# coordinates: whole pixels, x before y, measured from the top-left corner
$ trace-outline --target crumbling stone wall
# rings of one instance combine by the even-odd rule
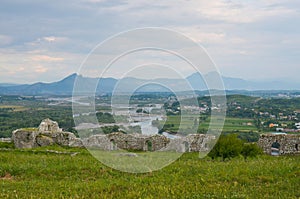
[[[274,146],[277,145],[278,145],[278,147],[279,155],[286,154],[300,154],[300,135],[292,134],[263,134],[262,136],[261,134],[259,141],[258,140],[258,145],[263,149],[264,153],[269,154],[273,153],[272,152],[272,147],[274,150]]]
[[[18,129],[12,132],[12,139],[16,148],[32,148],[40,146],[47,146],[55,144],[63,146],[78,147],[82,147],[83,145],[80,139],[76,137],[73,133],[67,132],[63,132],[59,127],[57,123],[49,119],[46,119],[41,122],[39,128],[30,128]]]
[[[208,151],[211,142],[216,139],[214,136],[199,134],[195,134],[173,139],[170,139],[163,135],[156,134],[154,135],[132,134],[125,134],[121,132],[117,132],[105,135],[95,135],[82,139],[77,138],[73,133],[62,131],[59,127],[58,123],[49,119],[44,119],[41,123],[38,128],[19,129],[13,132],[12,139],[14,142],[16,148],[31,148],[41,146],[47,146],[55,144],[63,146],[78,147],[84,146],[88,148],[95,148],[103,150],[117,150],[122,149],[126,150],[149,151],[167,151],[190,152]]]
[[[93,135],[89,137],[82,140],[83,144],[83,145],[89,149],[97,149],[109,151],[109,150],[113,150],[113,143],[111,143],[109,139],[106,135],[99,134],[97,135]]]
[[[216,137],[211,135],[199,134],[192,134],[194,135],[189,135],[185,138],[188,143],[190,143],[190,146],[189,151],[194,152],[202,152],[207,151],[211,149],[211,144],[215,141]]]
[[[58,123],[55,121],[53,121],[48,118],[46,119],[44,119],[40,124],[38,130],[40,132],[62,132],[62,131],[61,127],[60,129]]]
[[[94,135],[90,137],[83,140],[83,144],[88,148],[96,148],[104,150],[115,150],[122,149],[126,150],[149,151],[165,151],[188,152],[202,152],[210,150],[210,143],[216,139],[215,136],[200,134],[192,134],[185,137],[180,138],[170,139],[165,136],[157,134],[153,135],[131,134],[125,134],[120,132],[117,132],[106,135]]]
[[[212,144],[216,141],[216,137],[211,135],[199,134],[190,134],[185,137],[175,138],[176,139],[171,139],[170,142],[165,150],[169,150],[179,152],[205,152],[209,151],[212,147]]]
[[[14,131],[13,131],[12,135],[12,139],[16,148],[32,148],[38,146],[38,145],[35,141],[37,134],[38,136],[38,131],[34,131],[23,129],[18,129]]]
[[[115,150],[122,149],[126,150],[149,151],[157,151],[163,148],[169,143],[169,139],[162,135],[153,135],[149,136],[140,134],[125,134],[120,132],[117,132],[106,135],[94,135],[90,137],[83,140],[83,142],[86,147],[97,148],[105,150]]]
[[[187,136],[173,139],[170,139],[165,136],[157,134],[153,135],[133,134],[126,134],[119,132],[112,133],[107,135],[94,135],[81,140],[72,133],[62,131],[57,122],[48,119],[44,119],[41,123],[38,128],[30,128],[20,129],[13,131],[12,138],[16,148],[31,148],[41,146],[47,146],[57,144],[62,146],[79,147],[95,148],[103,150],[117,150],[122,149],[126,150],[149,151],[166,151],[189,152],[208,152],[211,148],[213,143],[216,142],[216,137],[211,135],[197,134],[191,134]],[[258,144],[266,154],[271,154],[275,150],[280,154],[300,154],[300,135],[290,134],[264,134],[260,136]]]

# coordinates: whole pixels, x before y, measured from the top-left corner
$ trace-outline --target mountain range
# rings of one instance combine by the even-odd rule
[[[20,85],[14,84],[0,84],[0,94],[3,95],[72,95],[75,80],[83,84],[83,87],[89,87],[98,84],[96,91],[97,94],[112,93],[115,89],[124,92],[129,92],[138,88],[140,92],[154,92],[152,91],[160,92],[173,90],[174,91],[199,90],[207,90],[207,88],[203,77],[199,73],[195,73],[184,79],[173,79],[163,78],[151,80],[147,80],[130,77],[121,79],[109,78],[96,78],[84,77],[80,75],[73,74],[59,81],[51,83],[42,83],[42,82],[31,84],[24,84]],[[222,77],[225,89],[228,90],[246,90],[250,91],[259,90],[300,90],[300,85],[296,83],[291,83],[279,81],[264,81],[266,82],[248,81],[240,78]],[[204,75],[205,79],[213,82],[214,79],[218,73],[209,73]]]

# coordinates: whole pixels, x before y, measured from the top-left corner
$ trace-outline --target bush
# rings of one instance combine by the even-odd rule
[[[218,158],[216,157],[221,157],[224,162],[226,158],[227,159],[230,159],[240,155],[243,148],[243,141],[239,139],[238,139],[236,134],[231,134],[226,136],[222,134],[214,147],[210,152],[210,153],[207,155],[213,159]]]
[[[7,148],[5,149],[10,148],[14,148],[14,143],[12,142],[0,142],[0,148]]]
[[[262,154],[262,150],[258,147],[256,143],[244,143],[244,141],[240,139],[239,139],[237,134],[229,134],[227,135],[221,135],[219,139],[214,147],[210,152],[210,153],[207,155],[213,159],[220,157],[224,162],[226,159],[230,159],[241,155],[243,156],[245,160],[249,157],[255,157],[260,154]]]
[[[241,152],[241,154],[244,158],[245,160],[249,157],[255,157],[260,154],[262,154],[262,149],[258,147],[259,146],[255,143],[250,143],[248,144],[244,144],[243,148]]]

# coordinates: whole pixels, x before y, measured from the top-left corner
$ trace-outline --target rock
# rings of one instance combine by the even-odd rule
[[[43,120],[42,121],[39,126],[38,129],[39,132],[62,132],[62,131],[61,127],[60,129],[58,123],[49,119],[49,118]]]
[[[68,146],[71,147],[83,147],[83,144],[81,139],[79,138],[75,138],[77,137],[74,138],[70,140],[69,141],[69,142]]]
[[[36,140],[35,141],[38,146],[46,146],[53,145],[55,143],[53,139],[50,137],[45,136],[41,134],[40,134],[36,136]]]
[[[41,123],[38,128],[26,128],[20,129],[13,131],[12,135],[12,139],[14,142],[16,148],[32,148],[40,146],[47,146],[55,144],[63,146],[79,147],[83,147],[82,141],[78,138],[72,133],[68,132],[64,132],[61,128],[60,129],[58,123],[49,119],[44,119]]]
[[[121,153],[117,155],[122,156],[133,157],[137,157],[139,156],[135,153]]]
[[[16,148],[32,148],[37,146],[36,141],[36,137],[39,133],[37,131],[31,130],[22,129],[18,129],[18,130],[13,131],[12,135],[12,139]]]
[[[78,154],[80,153],[78,152],[77,152],[70,154],[72,158],[73,157],[74,157]]]

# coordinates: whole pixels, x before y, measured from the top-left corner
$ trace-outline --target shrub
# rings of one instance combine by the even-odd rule
[[[219,139],[214,147],[208,155],[210,157],[213,159],[218,158],[216,157],[221,157],[224,162],[226,158],[227,159],[230,159],[240,155],[243,148],[243,141],[237,138],[237,135],[233,134],[229,134],[231,135],[221,135]]]
[[[241,154],[244,158],[245,160],[249,157],[255,157],[260,154],[262,154],[262,149],[258,147],[259,146],[255,143],[250,143],[248,144],[244,144],[243,148],[242,149]]]
[[[260,149],[256,143],[244,143],[244,141],[240,139],[239,139],[237,134],[228,134],[226,135],[221,135],[219,139],[214,147],[210,152],[210,153],[207,155],[213,159],[220,157],[224,162],[226,159],[230,159],[241,155],[243,156],[245,160],[249,157],[255,157],[260,154],[262,154],[262,150]]]
[[[14,148],[14,143],[12,142],[0,142],[0,148]]]

